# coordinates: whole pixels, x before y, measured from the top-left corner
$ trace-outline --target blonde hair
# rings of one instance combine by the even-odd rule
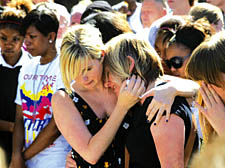
[[[106,44],[106,56],[104,60],[104,67],[108,67],[110,72],[115,75],[119,77],[122,80],[124,80],[130,76],[129,67],[130,69],[130,62],[127,56],[133,57],[135,64],[134,68],[132,72],[138,75],[144,79],[146,84],[153,81],[161,75],[163,74],[163,69],[158,55],[155,50],[151,47],[149,43],[143,39],[137,37],[135,34],[131,33],[125,33],[115,37]]]
[[[73,80],[82,73],[82,71],[83,67],[87,72],[87,64],[89,59],[96,59],[101,60],[102,56],[102,52],[104,49],[104,45],[102,42],[101,35],[98,29],[95,28],[89,25],[77,25],[73,26],[66,32],[62,42],[61,49],[60,63],[60,67],[62,75],[62,79],[66,88],[68,92],[72,92],[71,91],[70,85]]]

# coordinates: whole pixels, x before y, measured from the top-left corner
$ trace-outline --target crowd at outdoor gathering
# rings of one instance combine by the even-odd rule
[[[0,5],[0,75],[1,79],[0,104],[0,168],[225,168],[225,0],[125,0],[115,4],[111,1],[95,0],[80,0],[70,9],[63,5],[52,0],[1,0]]]

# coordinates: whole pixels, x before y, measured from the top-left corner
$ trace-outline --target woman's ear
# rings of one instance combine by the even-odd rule
[[[129,66],[129,73],[131,74],[134,68],[135,64],[134,58],[130,57],[132,56],[127,56],[127,58],[128,58],[130,63],[129,64],[130,68]]]
[[[48,39],[49,43],[53,43],[56,39],[56,33],[54,32],[50,32],[48,35]]]

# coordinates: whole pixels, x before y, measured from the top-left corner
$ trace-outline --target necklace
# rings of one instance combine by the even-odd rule
[[[33,122],[34,122],[36,118],[37,108],[38,96],[38,92],[40,88],[43,78],[44,76],[44,79],[48,71],[51,66],[51,65],[54,61],[58,55],[57,53],[55,57],[51,62],[50,62],[43,75],[42,78],[41,78],[37,88],[35,92],[35,80],[39,79],[38,78],[38,77],[34,80],[33,81],[33,93],[34,97],[33,95],[34,101],[34,105],[33,118]],[[34,77],[38,76],[37,75],[38,68],[40,64],[39,62],[36,67]]]

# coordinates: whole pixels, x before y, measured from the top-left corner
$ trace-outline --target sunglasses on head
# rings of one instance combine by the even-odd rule
[[[175,56],[168,60],[169,59],[165,60],[165,62],[170,69],[173,67],[173,68],[178,69],[182,67],[183,66],[183,62],[189,57],[190,57],[191,54],[188,54],[188,55],[184,57],[176,56]]]

